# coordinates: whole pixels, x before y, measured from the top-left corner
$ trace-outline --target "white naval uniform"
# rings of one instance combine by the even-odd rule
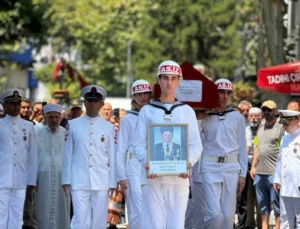
[[[274,176],[274,183],[277,183],[281,185],[280,190],[280,213],[281,223],[280,228],[285,229],[294,228],[294,220],[296,216],[297,228],[300,228],[300,193],[299,189],[300,185],[300,128],[293,133],[286,134],[282,139],[281,144],[279,156],[278,155]]]
[[[20,229],[22,225],[23,210],[26,190],[27,185],[36,185],[38,162],[37,143],[33,125],[31,122],[24,120],[19,117],[13,117],[9,115],[5,115],[7,116],[0,120],[0,171],[0,213],[1,217],[0,224],[0,229]]]
[[[126,191],[126,202],[128,211],[129,223],[130,229],[136,229],[140,228],[141,197],[142,194],[141,189],[141,179],[140,181],[141,174],[141,170],[142,166],[137,159],[134,153],[133,147],[134,139],[134,132],[136,128],[138,120],[138,111],[131,111],[121,119],[118,133],[117,154],[117,181],[128,180],[128,187]],[[126,165],[127,150],[129,154],[130,154],[128,164]]]
[[[244,118],[240,113],[226,109],[228,113],[224,112],[224,115],[215,113],[214,115],[209,115],[203,119],[200,127],[201,137],[203,144],[203,149],[201,167],[201,175],[203,187],[206,210],[206,215],[204,219],[204,229],[231,229],[234,223],[234,216],[236,205],[236,197],[238,181],[238,176],[246,177],[247,169],[246,137],[245,134],[245,123]],[[222,163],[217,162],[218,157],[224,157],[225,155],[230,162]]]
[[[108,208],[108,188],[117,188],[116,175],[116,168],[115,135],[115,131],[113,125],[99,117],[91,118],[85,115],[70,121],[66,132],[63,157],[62,174],[62,184],[67,184],[71,185],[71,192],[73,205],[74,215],[72,219],[71,228],[78,229],[83,229],[87,223],[90,210],[92,209],[92,216],[91,229],[101,229],[106,227]]]
[[[138,127],[136,132],[137,140],[135,147],[135,152],[138,159],[143,166],[141,179],[142,185],[142,199],[141,222],[141,228],[146,229],[180,229],[184,228],[185,214],[187,206],[189,190],[189,179],[183,179],[176,176],[164,176],[154,179],[147,179],[144,166],[147,161],[147,124],[157,124],[188,123],[188,129],[189,162],[194,165],[201,155],[202,150],[202,146],[196,120],[195,113],[192,108],[187,105],[179,106],[173,110],[171,119],[164,119],[165,111],[150,105],[145,105],[141,110],[139,114]],[[169,110],[173,104],[160,104]]]

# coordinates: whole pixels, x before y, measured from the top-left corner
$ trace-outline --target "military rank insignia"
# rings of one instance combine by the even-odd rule
[[[106,141],[105,140],[104,134],[103,136],[102,134],[101,141],[102,142]]]

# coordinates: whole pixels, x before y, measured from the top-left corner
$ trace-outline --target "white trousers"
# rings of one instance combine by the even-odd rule
[[[204,227],[204,218],[206,214],[205,202],[204,197],[203,184],[199,182],[194,182],[192,188],[192,192],[194,203],[195,213],[194,217],[195,223],[195,228],[198,229],[203,229]]]
[[[234,217],[236,206],[236,202],[238,179],[238,172],[225,171],[223,172],[206,173],[202,174],[203,181],[204,201],[205,201],[206,213],[204,220],[204,229],[232,229],[234,222]]]
[[[126,204],[127,204],[129,223],[128,221],[129,227],[131,229],[138,229],[140,228],[140,224],[141,204],[142,195],[141,186],[141,181],[140,176],[129,176],[127,177],[128,183],[128,188],[126,191]]]
[[[22,227],[23,210],[24,206],[25,197],[26,189],[0,189],[0,228],[3,229],[21,229]],[[3,173],[2,176],[4,175]]]
[[[142,197],[141,220],[141,229],[184,229],[185,214],[187,206],[188,199],[189,189],[187,185],[164,184],[153,184],[149,185],[142,185]]]
[[[300,228],[300,198],[290,197],[280,196],[280,217],[281,221],[280,228],[283,229],[289,229]],[[294,227],[295,219],[296,217],[296,226],[298,227]]]
[[[106,229],[107,222],[108,208],[108,191],[95,191],[73,190],[71,191],[73,206],[73,210],[74,214],[72,219],[71,226],[72,229],[86,229],[86,227],[89,223],[89,217],[91,212],[91,218],[90,229]]]

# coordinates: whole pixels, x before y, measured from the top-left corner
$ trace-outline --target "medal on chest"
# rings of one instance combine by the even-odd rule
[[[26,141],[27,139],[26,129],[23,129],[23,135],[24,133],[23,138],[23,140]]]
[[[296,153],[297,153],[297,149],[298,148],[294,147],[293,152]]]
[[[105,140],[104,134],[103,136],[102,134],[101,141],[102,142],[106,141]]]

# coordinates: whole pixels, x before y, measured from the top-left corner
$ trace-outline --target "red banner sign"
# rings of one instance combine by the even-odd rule
[[[282,93],[300,93],[300,61],[280,65],[267,68],[259,69],[258,74],[258,79],[257,84],[259,88],[263,88],[270,91]]]

